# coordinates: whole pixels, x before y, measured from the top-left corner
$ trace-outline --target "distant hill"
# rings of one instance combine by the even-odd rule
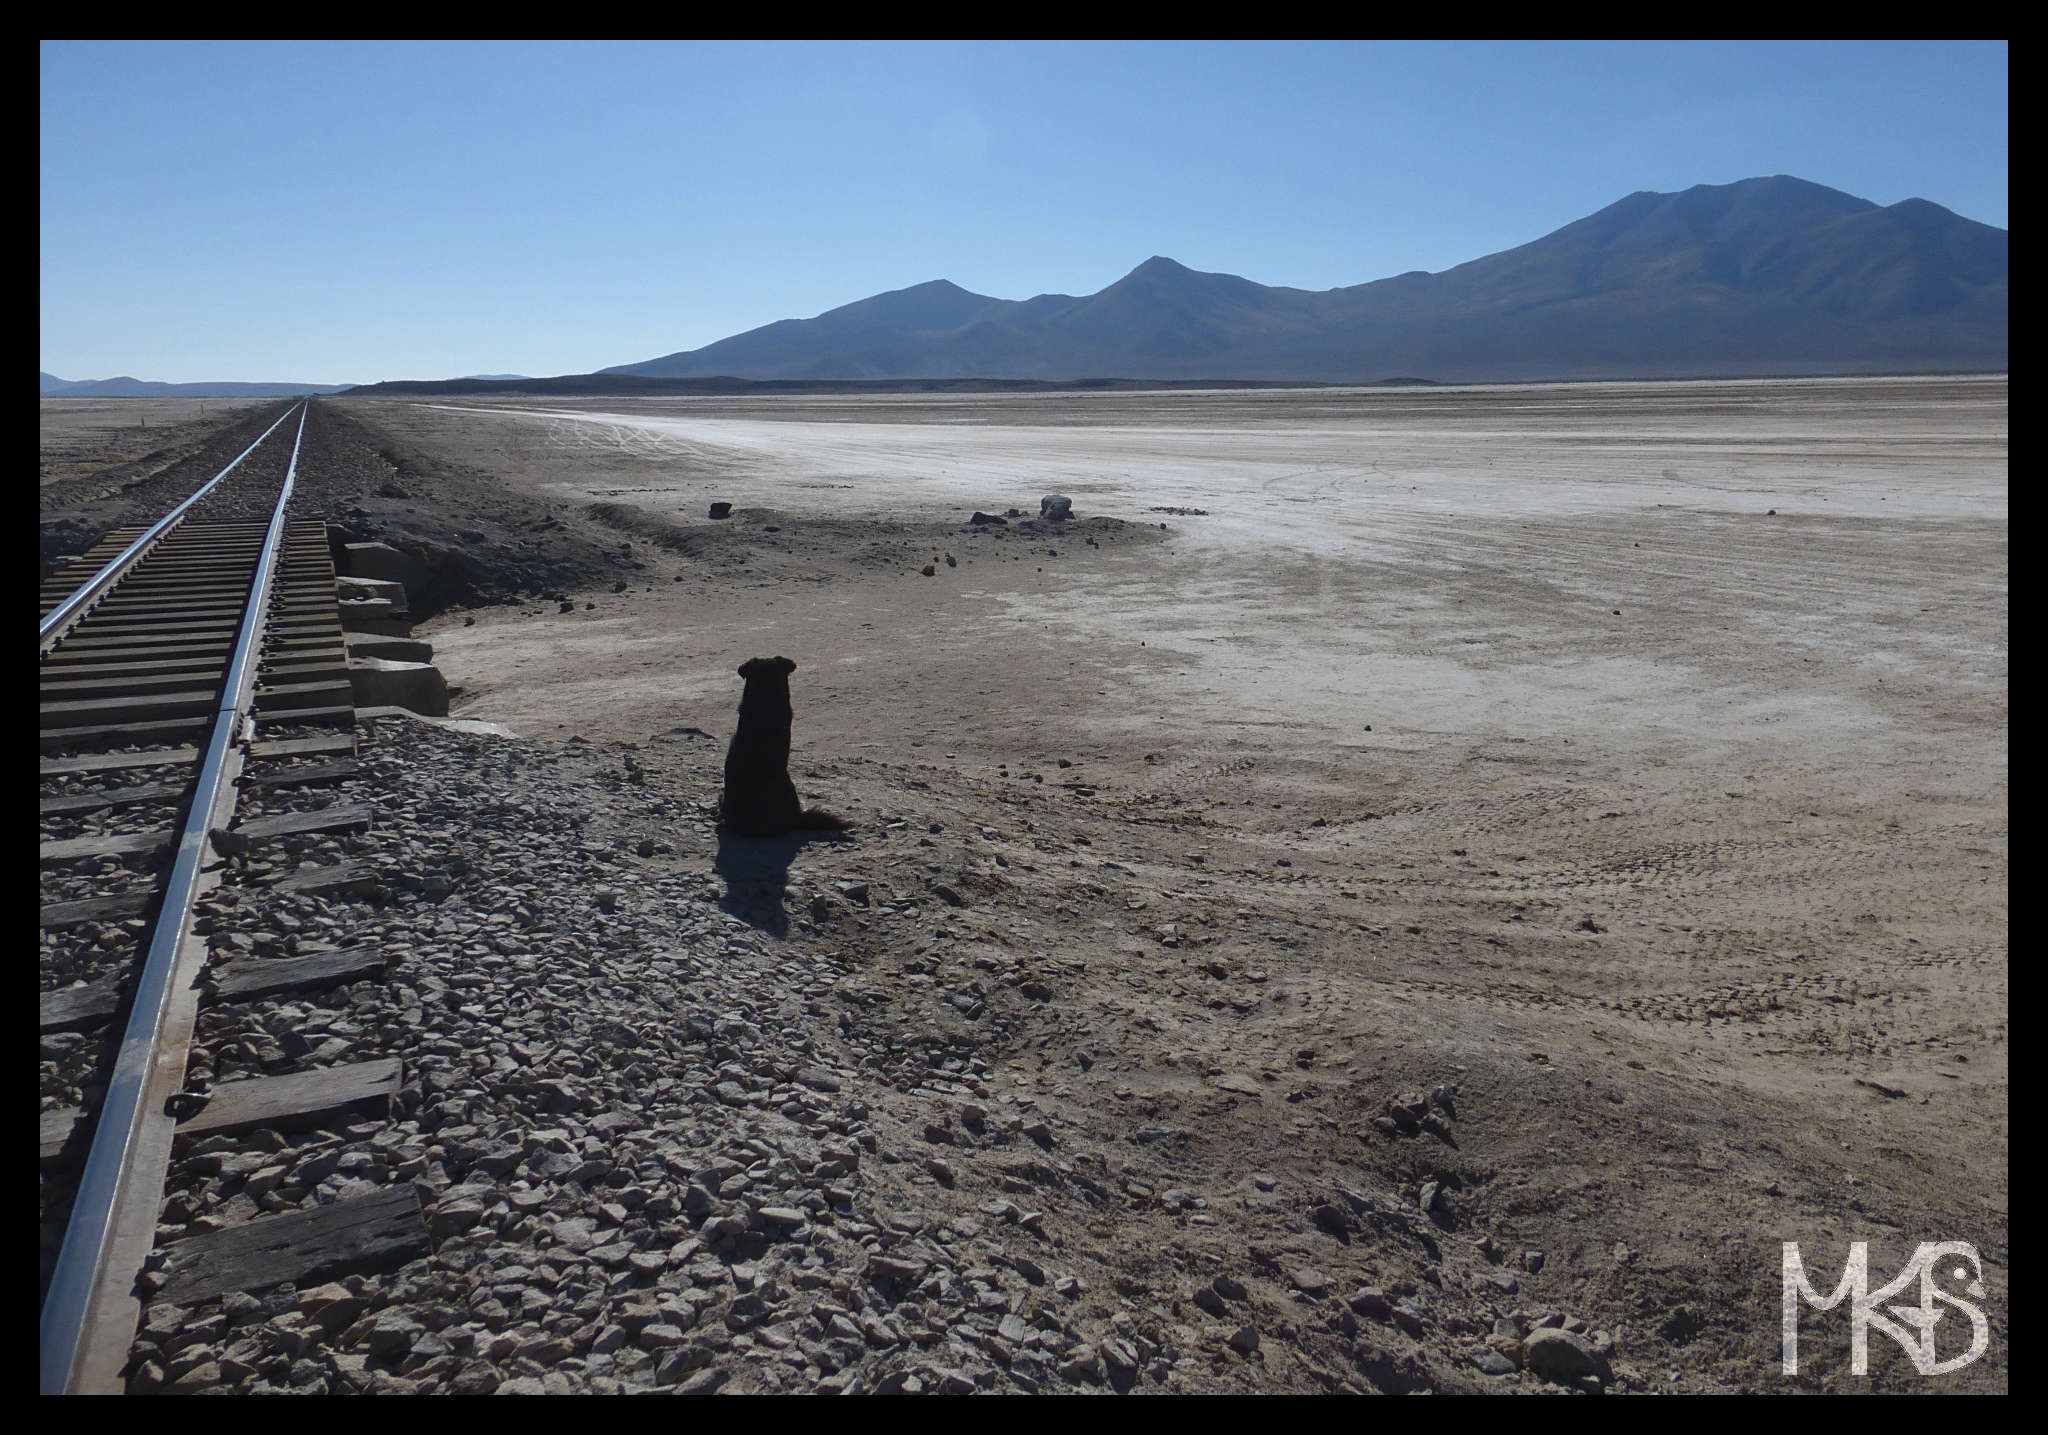
[[[724,376],[697,378],[657,378],[606,372],[511,381],[482,379],[387,381],[343,390],[341,396],[526,394],[536,395],[655,396],[857,393],[933,393],[1122,391],[1167,388],[1223,388],[1246,389],[1289,386],[1283,381],[1094,379],[1073,381],[983,379],[979,378],[867,380],[750,380]],[[1387,379],[1388,384],[1429,384],[1428,379]]]
[[[509,374],[484,374],[460,376],[465,380],[500,381],[518,381],[527,379],[529,375]]]
[[[1417,374],[1444,381],[2004,369],[2007,362],[2008,233],[1915,198],[1887,207],[1786,175],[1670,193],[1639,192],[1533,242],[1434,274],[1420,271],[1326,292],[1270,287],[1155,256],[1097,294],[1011,301],[975,294],[943,279],[870,297],[809,319],[781,321],[692,350],[601,371],[627,377],[811,380],[965,378],[1067,380],[1106,375],[1169,379],[1354,382]]]
[[[177,384],[139,380],[126,376],[102,380],[65,381],[44,371],[41,375],[41,397],[256,397],[335,393],[349,386],[251,382],[202,382]]]

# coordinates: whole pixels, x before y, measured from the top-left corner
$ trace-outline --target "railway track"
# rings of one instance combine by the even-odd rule
[[[41,942],[43,1307],[40,1358],[44,1394],[121,1391],[145,1302],[270,1285],[422,1245],[426,1232],[409,1187],[393,1197],[262,1220],[158,1246],[158,1214],[171,1161],[198,1140],[289,1126],[385,1102],[398,1083],[393,1061],[212,1084],[188,1073],[188,1055],[201,1006],[358,979],[383,965],[372,953],[309,946],[294,955],[220,964],[209,937],[221,923],[201,906],[221,884],[312,894],[361,889],[374,874],[345,855],[346,836],[368,827],[368,805],[291,801],[355,773],[356,717],[333,566],[323,523],[291,515],[308,404],[288,410],[221,472],[154,525],[116,532],[43,584],[41,673]],[[254,793],[277,812],[249,818],[239,800]]]

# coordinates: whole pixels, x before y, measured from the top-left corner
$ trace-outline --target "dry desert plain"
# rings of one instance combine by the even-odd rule
[[[770,899],[779,935],[859,959],[859,1019],[981,1042],[992,1087],[1053,1117],[1063,1157],[1101,1164],[1117,1199],[1068,1235],[1068,1255],[1153,1294],[1215,1262],[1290,1287],[1377,1285],[1427,1318],[1386,1332],[1384,1389],[1482,1358],[1499,1314],[1567,1314],[1611,1335],[1623,1389],[2004,1389],[2007,1364],[2007,385],[2003,376],[1355,390],[684,399],[333,400],[400,450],[501,486],[509,511],[553,512],[515,542],[536,552],[577,532],[619,545],[620,580],[552,600],[445,612],[425,628],[465,716],[503,723],[530,739],[632,744],[651,782],[712,801],[746,657],[792,657],[798,790],[861,823],[851,843],[803,845],[760,872],[736,871],[699,826],[667,861]],[[1990,1351],[1954,1375],[1919,1378],[1892,1341],[1874,1339],[1868,1379],[1849,1375],[1844,1312],[1806,1314],[1801,1377],[1779,1373],[1781,1243],[1799,1241],[1812,1279],[1830,1289],[1853,1241],[1868,1242],[1873,1285],[1932,1240],[1972,1241],[1983,1258]],[[1027,949],[1062,979],[1001,1042],[905,993]],[[1300,1292],[1300,1318],[1214,1388],[1307,1390],[1324,1306]],[[972,511],[1035,513],[1047,492],[1072,496],[1075,523],[970,526]],[[1340,1192],[1390,1192],[1419,1217],[1409,1225],[1345,1215]],[[832,905],[850,879],[923,905],[883,917]],[[1960,1314],[1939,1328],[1943,1356],[1971,1337]]]
[[[1041,944],[1071,965],[1066,1022],[1007,1059],[1036,1079],[1046,1058],[1080,1125],[1190,1130],[1156,1180],[1205,1192],[1220,1235],[1283,1268],[1345,1260],[1291,1199],[1359,1169],[1447,1187],[1438,1225],[1491,1232],[1494,1256],[1544,1305],[1627,1330],[1618,1352],[1654,1383],[1776,1389],[1782,1241],[1832,1274],[1858,1239],[1887,1276],[1924,1240],[1971,1240],[1984,1258],[1993,1340],[1986,1360],[1924,1385],[1887,1340],[1872,1357],[1878,1388],[2003,1388],[2006,1247],[2007,386],[2004,377],[1084,395],[364,403],[347,407],[386,432],[636,536],[653,582],[568,616],[511,607],[443,617],[429,633],[466,713],[536,736],[633,741],[716,795],[717,745],[678,743],[676,728],[729,733],[738,663],[755,654],[794,657],[796,773],[805,799],[937,834],[905,854],[805,847],[788,874],[799,893],[852,874],[955,886],[954,941]],[[972,531],[972,510],[1035,512],[1045,492],[1070,494],[1078,519],[1123,519],[1090,535]],[[1452,1139],[1380,1135],[1386,1100],[1450,1086]],[[1808,1316],[1807,1386],[1852,1390],[1840,1313]],[[1104,1235],[1139,1247],[1171,1238],[1137,1216]],[[913,956],[900,934],[866,940],[883,967]]]
[[[40,487],[90,474],[130,479],[163,468],[190,449],[199,438],[216,430],[224,416],[247,412],[279,401],[259,398],[44,398],[40,400]]]

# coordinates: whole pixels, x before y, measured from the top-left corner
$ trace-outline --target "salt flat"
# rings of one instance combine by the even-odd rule
[[[616,534],[625,590],[440,618],[429,631],[465,713],[538,736],[633,740],[655,762],[683,730],[729,732],[737,664],[760,653],[794,657],[798,783],[807,800],[939,824],[925,849],[799,858],[790,880],[825,886],[852,860],[914,887],[938,871],[987,893],[988,942],[1032,941],[1086,966],[1061,1014],[1116,1051],[1123,1098],[1074,1076],[1070,1100],[1113,1124],[1127,1100],[1204,1124],[1203,1180],[1273,1166],[1340,1171],[1364,1101],[1454,1080],[1474,1115],[1449,1163],[1491,1194],[1493,1218],[1563,1257],[1577,1300],[1692,1302],[1722,1333],[1693,1353],[1739,1389],[1774,1357],[1779,1241],[1972,1239],[2002,1281],[2006,1201],[2008,519],[2003,377],[1367,391],[361,404],[395,440],[553,502],[559,520]],[[1286,1072],[1305,1104],[1216,1107],[1190,1071]],[[971,511],[1035,510],[1057,490],[1093,528],[971,530]],[[1189,961],[1262,982],[1219,1017]],[[677,770],[716,794],[715,750]],[[858,938],[882,966],[901,956],[881,931]],[[1200,951],[1155,944],[1163,920]]]

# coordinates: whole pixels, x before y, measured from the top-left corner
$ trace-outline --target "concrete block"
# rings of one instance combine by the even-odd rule
[[[395,661],[428,663],[432,661],[433,651],[430,642],[407,637],[386,636],[368,633],[353,632],[344,634],[347,652],[350,657],[371,657]]]
[[[429,578],[428,566],[420,559],[383,543],[365,542],[346,544],[344,550],[345,572],[352,576],[393,581],[415,591],[423,590]]]
[[[423,716],[444,717],[448,715],[448,693],[444,676],[431,664],[352,656],[348,664],[354,703],[359,708],[384,705],[402,707]]]
[[[395,612],[407,612],[406,592],[403,585],[394,581],[343,576],[336,579],[338,596],[344,601],[366,599],[382,599],[391,603]]]
[[[343,621],[345,635],[369,635],[403,639],[410,639],[412,631],[412,623],[409,617],[371,616],[350,617],[344,612]]]
[[[354,631],[389,631],[384,628],[369,628],[370,623],[388,623],[399,618],[399,612],[389,600],[384,598],[350,598],[344,595],[338,604],[339,612],[344,629]]]

